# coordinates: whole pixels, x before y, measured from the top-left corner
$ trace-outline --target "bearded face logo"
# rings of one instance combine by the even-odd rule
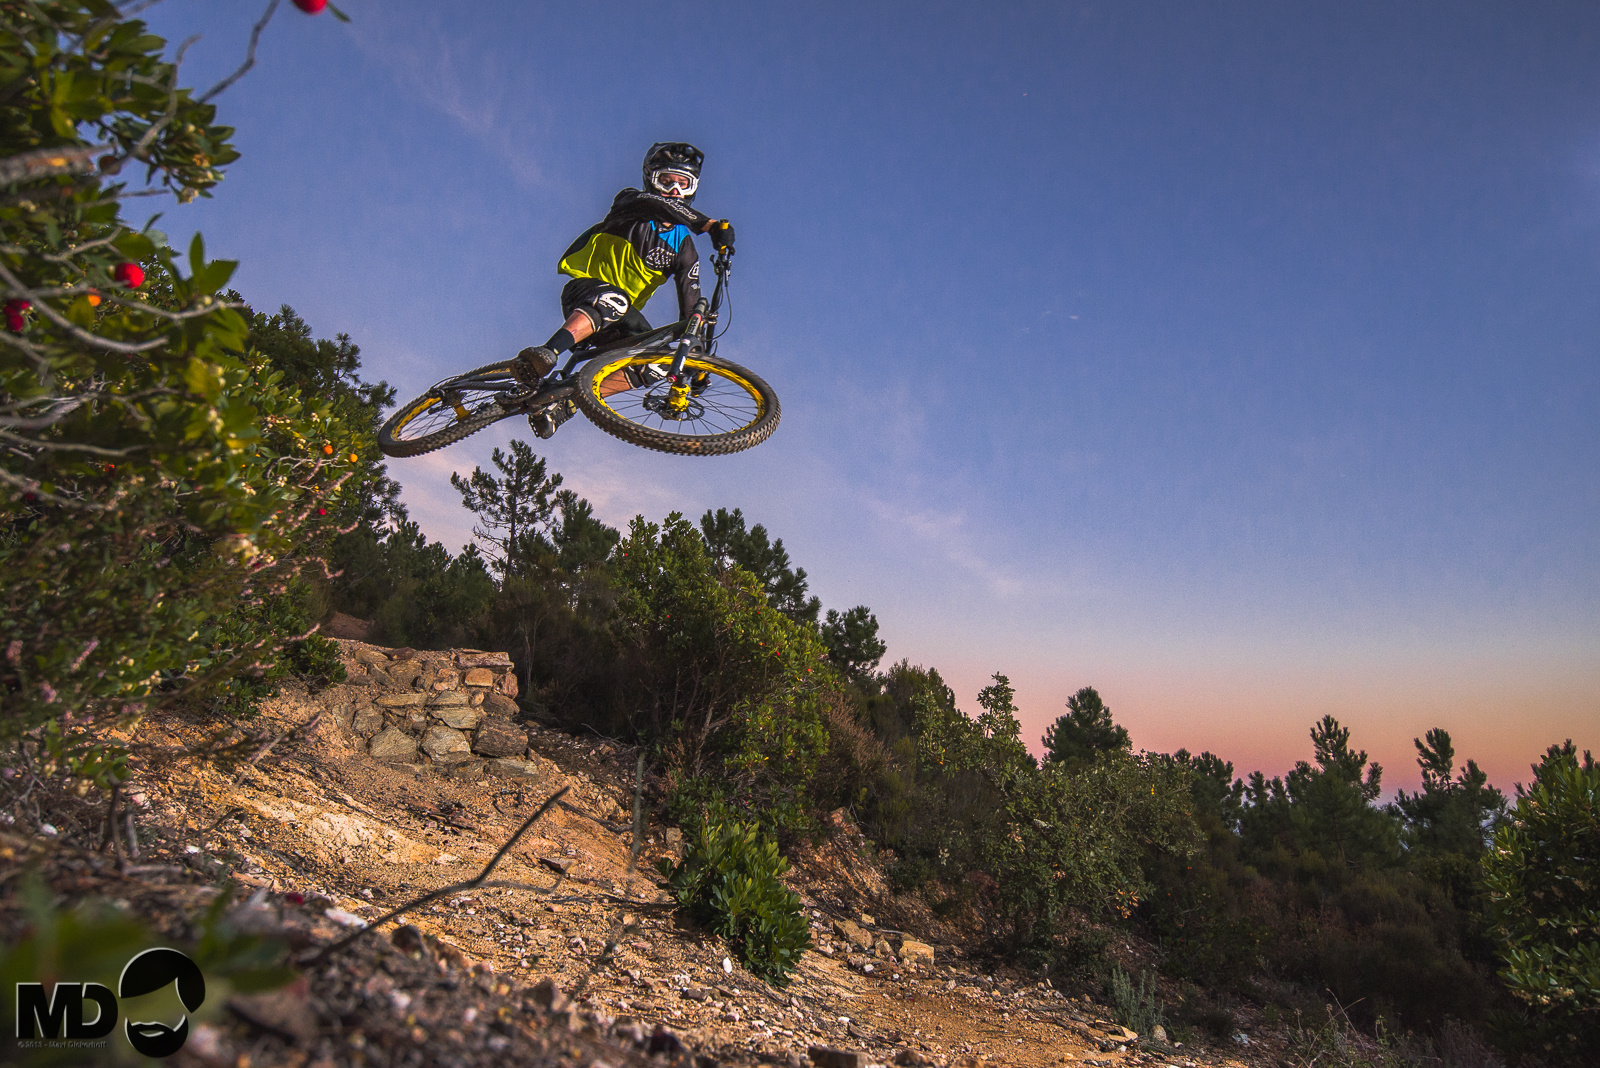
[[[176,981],[179,1000],[189,1014],[196,1011],[205,999],[205,981],[200,969],[185,955],[170,948],[153,948],[137,955],[124,967],[119,983],[118,998],[133,998],[158,991]],[[174,1025],[158,1021],[135,1021],[131,1017],[125,1021],[125,1034],[134,1050],[150,1058],[162,1058],[172,1055],[182,1048],[188,1036],[189,1023],[187,1012]]]

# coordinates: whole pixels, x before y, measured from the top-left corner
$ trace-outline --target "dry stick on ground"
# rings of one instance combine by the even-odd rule
[[[236,816],[241,815],[249,815],[250,809],[240,806],[234,806],[229,808],[226,812],[208,827],[202,834],[209,834],[216,831],[223,823]]]
[[[116,834],[115,820],[120,794],[121,782],[113,781],[111,786],[102,840],[99,847],[99,851],[104,852],[111,846]]]
[[[382,925],[406,913],[449,894],[478,887],[527,831],[568,792],[571,786],[564,786],[543,803],[498,850],[476,877],[443,887],[423,895],[395,909],[319,951],[309,963],[313,965],[319,964],[339,950]]]

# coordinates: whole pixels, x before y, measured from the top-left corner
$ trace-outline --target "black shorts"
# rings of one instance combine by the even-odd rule
[[[592,278],[574,278],[564,286],[561,296],[563,317],[570,317],[574,311],[581,311],[589,318],[596,336],[605,330],[607,340],[645,333],[652,328],[641,312],[632,306],[626,293],[614,285]]]

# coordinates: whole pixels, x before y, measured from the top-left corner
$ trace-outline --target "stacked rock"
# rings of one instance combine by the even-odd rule
[[[376,759],[390,763],[440,765],[466,774],[485,768],[500,774],[538,777],[538,763],[524,759],[528,745],[527,732],[512,721],[517,712],[518,681],[507,653],[470,650],[427,652],[383,649],[357,642],[340,640],[348,677],[334,697],[341,722],[356,743]]]

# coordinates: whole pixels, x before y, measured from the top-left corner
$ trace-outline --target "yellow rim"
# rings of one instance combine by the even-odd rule
[[[431,408],[440,403],[440,399],[435,397],[429,397],[424,399],[422,403],[416,406],[397,426],[397,430],[403,429]]]
[[[619,411],[599,391],[599,386],[613,374],[629,366],[670,363],[672,358],[627,356],[605,363],[589,376],[589,395],[600,405],[624,421],[635,422],[626,413]],[[684,362],[685,369],[703,371],[739,386],[755,403],[755,412],[743,425],[727,431],[731,433],[758,422],[766,413],[767,405],[761,393],[749,380],[725,367],[713,364],[704,360],[691,357]],[[686,407],[690,398],[688,386],[671,387],[669,403],[677,412]],[[636,392],[632,389],[620,392],[615,396],[624,396]]]

